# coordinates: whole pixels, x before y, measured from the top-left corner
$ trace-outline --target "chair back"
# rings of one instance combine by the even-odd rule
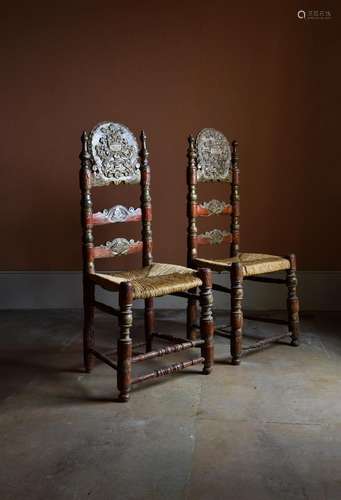
[[[141,131],[141,148],[132,132],[125,125],[111,122],[102,122],[95,126],[89,134],[82,132],[82,149],[80,155],[81,164],[80,175],[82,239],[83,245],[83,273],[95,273],[95,260],[101,258],[108,258],[140,252],[143,254],[142,265],[146,266],[152,264],[152,234],[151,229],[152,211],[150,191],[150,172],[145,132]],[[122,205],[115,205],[94,214],[91,194],[92,188],[111,185],[116,188],[121,184],[136,184],[140,183],[141,188],[140,207],[126,207]],[[115,238],[99,245],[95,245],[93,228],[99,225],[132,222],[142,221],[142,234],[140,242],[124,238]]]
[[[198,257],[198,247],[202,245],[215,245],[225,243],[230,243],[230,257],[238,256],[239,250],[239,174],[237,150],[237,142],[233,141],[232,146],[222,133],[212,128],[204,128],[195,137],[189,136],[187,180],[188,189],[187,204],[188,226],[188,266],[192,268],[194,259]],[[231,192],[229,201],[213,199],[198,203],[197,185],[202,182],[222,182],[231,184]],[[208,217],[213,215],[223,215],[231,217],[229,230],[215,229],[198,234],[197,217]]]

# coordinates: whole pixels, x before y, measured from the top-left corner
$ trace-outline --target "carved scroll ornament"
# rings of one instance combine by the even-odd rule
[[[231,181],[231,151],[229,143],[222,133],[212,128],[205,128],[199,132],[196,139],[197,161],[198,168],[197,173],[198,181],[204,182],[215,181]]]
[[[136,220],[140,220],[142,212],[140,208],[136,208],[131,207],[127,208],[122,205],[117,205],[109,209],[104,209],[102,212],[98,212],[92,215],[95,222],[104,224],[107,223],[117,223]]]
[[[100,245],[100,248],[108,249],[112,252],[113,256],[120,255],[127,255],[130,248],[131,247],[137,243],[132,239],[128,240],[124,238],[116,238],[111,241],[107,241],[104,245]]]
[[[93,181],[93,185],[103,185],[111,183],[117,185],[121,183],[138,183],[140,180],[140,166],[138,160],[138,144],[132,132],[125,126],[117,123],[108,122],[104,122],[97,125],[92,131],[89,138],[90,150],[93,161],[92,167]]]
[[[230,234],[228,231],[224,230],[216,229],[214,229],[198,235],[198,240],[208,240],[211,245],[216,245],[222,243],[226,237],[230,236]]]
[[[229,205],[223,201],[215,200],[217,199],[213,199],[211,200],[203,203],[198,206],[201,207],[207,210],[208,212],[208,216],[213,215],[218,215],[223,213],[225,209],[226,209],[230,206]]]

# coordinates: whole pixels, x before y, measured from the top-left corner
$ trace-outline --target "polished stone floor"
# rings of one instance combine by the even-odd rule
[[[1,434],[0,500],[85,500],[160,500],[222,500],[341,500],[341,313],[302,314],[302,346],[297,348],[279,344],[245,358],[239,368],[228,364],[228,346],[224,339],[216,339],[215,369],[210,376],[203,376],[197,367],[161,380],[145,384],[134,390],[128,404],[116,403],[115,374],[106,366],[99,363],[90,375],[83,373],[80,342],[81,312],[69,311],[23,311],[1,312],[0,430]],[[184,316],[176,311],[160,311],[158,330],[179,335],[184,327]],[[100,314],[97,321],[99,340],[103,345],[115,340],[116,323]],[[284,328],[267,324],[246,322],[246,332],[252,336],[269,335]],[[170,358],[146,363],[143,370],[173,362]],[[141,320],[137,320],[137,337],[141,336]]]

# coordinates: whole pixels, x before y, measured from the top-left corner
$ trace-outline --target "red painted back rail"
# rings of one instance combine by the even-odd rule
[[[135,208],[131,207],[127,208],[122,205],[116,205],[109,209],[105,209],[102,211],[94,213],[90,215],[87,221],[89,224],[96,225],[100,225],[129,222],[141,221],[142,217],[142,213],[141,208]]]
[[[196,244],[199,245],[217,245],[223,243],[231,243],[233,240],[233,234],[224,230],[217,229],[213,229],[213,230],[200,234],[196,237]]]
[[[210,200],[211,201],[201,203],[196,205],[196,211],[195,216],[201,217],[205,217],[215,215],[232,215],[232,205],[225,202],[214,199]]]

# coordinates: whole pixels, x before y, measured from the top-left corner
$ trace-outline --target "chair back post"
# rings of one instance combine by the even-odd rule
[[[140,158],[141,162],[141,195],[142,225],[143,258],[143,266],[148,266],[153,263],[152,250],[152,229],[151,225],[152,217],[152,207],[150,191],[150,168],[148,159],[149,155],[147,147],[147,138],[143,129],[140,136],[141,142]]]
[[[187,259],[188,268],[193,266],[193,261],[197,256],[197,227],[196,223],[197,201],[197,194],[196,190],[197,180],[197,168],[196,159],[197,157],[194,144],[194,139],[191,134],[188,139],[189,143],[187,155],[188,160],[187,177],[188,194],[187,195],[187,214],[188,218],[187,239],[187,246],[188,250]]]
[[[232,143],[232,153],[231,157],[232,169],[231,199],[232,210],[231,225],[231,231],[233,240],[230,249],[230,256],[235,257],[239,255],[240,227],[239,219],[240,215],[240,197],[239,193],[240,177],[240,172],[238,162],[239,159],[237,150],[238,144],[235,139]]]
[[[81,214],[82,236],[83,269],[83,274],[88,273],[94,273],[94,239],[92,229],[92,211],[91,188],[91,168],[90,155],[88,149],[88,134],[84,131],[81,138],[82,145],[82,149],[79,157],[81,161],[80,176],[81,202]]]

